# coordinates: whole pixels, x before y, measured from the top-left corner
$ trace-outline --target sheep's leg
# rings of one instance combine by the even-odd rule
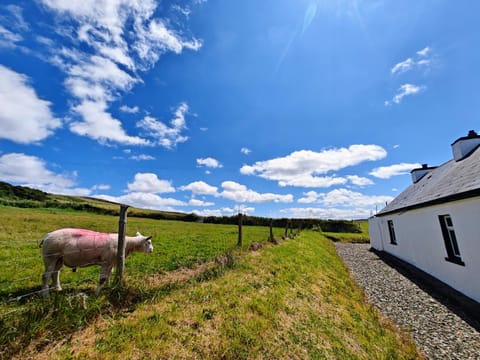
[[[62,290],[60,283],[60,269],[62,268],[63,264],[63,259],[61,258],[57,260],[56,264],[55,262],[54,277],[54,282],[55,290],[60,291]]]
[[[44,261],[45,267],[45,271],[42,276],[42,292],[44,296],[44,297],[48,297],[49,293],[49,283],[52,275],[55,270],[55,268],[57,261],[56,259],[48,259],[48,261]]]
[[[98,285],[95,294],[98,296],[102,288],[106,282],[107,282],[112,271],[113,266],[109,265],[103,265],[101,269],[100,276],[99,284]]]

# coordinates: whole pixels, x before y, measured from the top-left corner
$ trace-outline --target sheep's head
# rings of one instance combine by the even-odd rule
[[[138,232],[137,231],[137,236],[142,238],[142,248],[143,252],[148,253],[152,253],[153,251],[153,247],[151,239],[152,239],[152,236],[146,237],[141,234]]]

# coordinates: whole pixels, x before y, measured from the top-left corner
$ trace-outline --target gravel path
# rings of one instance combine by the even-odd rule
[[[454,312],[440,302],[424,291],[413,282],[404,276],[394,268],[388,265],[374,253],[369,251],[370,244],[348,244],[336,243],[336,250],[345,263],[354,279],[364,290],[367,297],[385,316],[393,321],[401,328],[410,332],[418,348],[429,359],[480,359],[480,333]]]

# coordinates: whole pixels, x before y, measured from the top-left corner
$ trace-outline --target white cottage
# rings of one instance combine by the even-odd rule
[[[411,172],[413,183],[377,214],[369,219],[369,229],[372,248],[386,252],[422,270],[476,301],[480,303],[480,136],[473,130],[467,136],[457,139],[452,145],[453,159],[437,167],[429,167],[425,165]]]

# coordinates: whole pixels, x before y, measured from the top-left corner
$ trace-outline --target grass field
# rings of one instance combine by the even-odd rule
[[[40,290],[41,275],[44,270],[38,242],[49,232],[55,229],[65,227],[76,227],[108,232],[118,232],[118,217],[90,214],[92,213],[53,209],[28,209],[0,207],[0,247],[0,268],[0,347],[8,347],[15,351],[36,338],[49,337],[75,330],[102,313],[116,311],[111,307],[120,305],[129,306],[149,296],[151,291],[145,285],[145,278],[181,268],[188,268],[237,249],[238,228],[230,225],[218,225],[156,220],[139,218],[130,218],[127,222],[127,234],[134,235],[137,230],[146,235],[153,235],[154,252],[150,255],[133,253],[126,261],[127,284],[135,284],[135,288],[130,291],[136,296],[127,296],[127,300],[106,299],[89,296],[87,310],[79,302],[69,303],[70,298],[81,292],[91,295],[98,281],[99,267],[80,268],[74,274],[69,268],[64,268],[61,275],[61,280],[65,295],[53,296],[51,301],[45,301],[35,294]],[[269,229],[258,227],[243,227],[243,250],[253,242],[265,242],[269,235]],[[283,235],[283,229],[274,229],[275,236]],[[21,301],[10,301],[21,296]]]
[[[264,358],[412,359],[419,357],[412,342],[379,317],[376,311],[364,302],[363,295],[349,277],[344,265],[335,253],[332,243],[319,232],[305,231],[295,239],[282,241],[279,246],[267,245],[255,252],[246,251],[251,242],[267,242],[269,228],[243,227],[244,247],[237,250],[237,230],[235,226],[191,223],[133,218],[128,220],[127,233],[132,234],[138,230],[146,235],[154,235],[154,254],[133,254],[126,262],[126,284],[122,289],[108,288],[97,299],[93,294],[99,271],[98,267],[79,269],[76,273],[66,270],[62,273],[63,291],[45,300],[38,296],[29,296],[19,301],[9,302],[12,298],[38,290],[43,267],[37,243],[47,232],[59,227],[83,227],[101,231],[116,232],[119,218],[79,212],[37,209],[21,209],[0,207],[1,222],[0,227],[0,265],[4,270],[0,274],[0,358],[8,358],[19,353],[18,358],[171,358],[225,358],[229,359]],[[276,237],[280,238],[284,229],[274,229]]]

